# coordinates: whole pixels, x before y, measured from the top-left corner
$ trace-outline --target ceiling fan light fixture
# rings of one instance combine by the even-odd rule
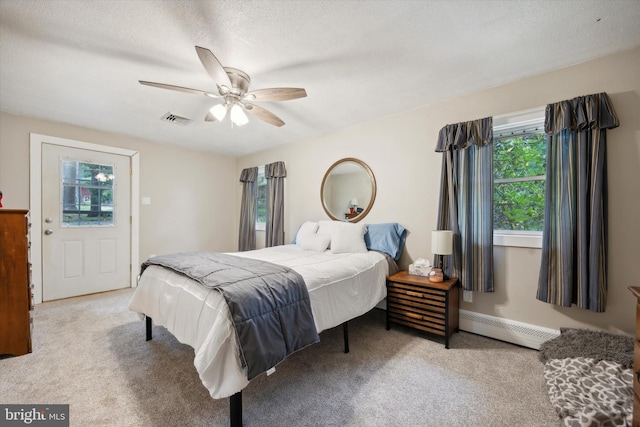
[[[274,126],[280,127],[286,124],[279,117],[264,108],[250,103],[254,101],[264,102],[292,100],[308,96],[304,88],[281,87],[269,88],[249,91],[250,79],[249,75],[237,68],[224,67],[210,50],[196,45],[196,52],[205,70],[213,80],[217,89],[212,92],[168,84],[139,80],[140,84],[148,86],[187,93],[207,96],[211,98],[222,99],[222,103],[212,107],[204,118],[205,122],[223,121],[228,111],[232,125],[239,126],[246,124],[249,120],[244,109],[256,118]]]
[[[246,124],[249,120],[242,108],[239,104],[234,104],[231,108],[230,114],[230,118],[233,124],[237,126],[241,126]]]
[[[216,120],[221,121],[224,119],[227,113],[227,105],[225,104],[217,104],[211,108],[210,111],[213,116],[214,116]]]

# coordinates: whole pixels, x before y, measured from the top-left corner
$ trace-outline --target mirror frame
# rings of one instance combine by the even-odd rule
[[[366,163],[361,160],[354,158],[343,158],[332,164],[326,172],[322,181],[320,192],[321,202],[324,210],[329,217],[333,220],[348,222],[357,222],[363,219],[370,211],[374,203],[376,196],[376,191],[377,189],[375,177],[372,171]],[[348,162],[357,163],[369,176],[371,184],[371,197],[369,202],[365,209],[358,215],[349,219],[335,217],[333,213],[329,209],[325,201],[324,193],[326,180],[332,171],[338,166]]]

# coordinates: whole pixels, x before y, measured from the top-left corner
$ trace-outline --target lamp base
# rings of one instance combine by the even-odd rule
[[[444,264],[443,266],[444,260],[444,256],[442,255],[437,255],[437,259],[438,265],[437,269],[442,273],[443,280],[448,280],[450,277],[444,273]]]

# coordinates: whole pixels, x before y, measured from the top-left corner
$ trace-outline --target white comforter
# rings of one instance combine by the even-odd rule
[[[241,366],[238,356],[238,344],[228,308],[224,299],[218,291],[206,288],[191,279],[159,266],[152,265],[147,268],[141,278],[129,306],[130,310],[152,317],[155,324],[164,326],[182,343],[190,345],[195,351],[194,364],[203,383],[213,398],[222,398],[230,396],[243,389],[248,383],[246,372]],[[385,280],[389,272],[386,258],[378,252],[333,254],[329,251],[321,252],[305,251],[295,245],[285,245],[276,247],[232,254],[239,256],[258,259],[290,267],[302,275],[308,288],[316,327],[318,332],[341,324],[370,310],[386,296]]]

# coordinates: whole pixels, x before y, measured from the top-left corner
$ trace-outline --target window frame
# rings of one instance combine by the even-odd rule
[[[544,132],[545,111],[545,107],[539,107],[533,109],[494,117],[493,135],[495,140],[501,134],[509,132],[522,132],[527,130],[540,129]],[[493,246],[535,248],[542,249],[542,231],[518,230],[499,230],[493,229]],[[494,186],[496,181],[503,182],[517,182],[539,180],[543,176],[546,181],[546,175],[521,178],[511,178],[496,180],[494,178]]]

